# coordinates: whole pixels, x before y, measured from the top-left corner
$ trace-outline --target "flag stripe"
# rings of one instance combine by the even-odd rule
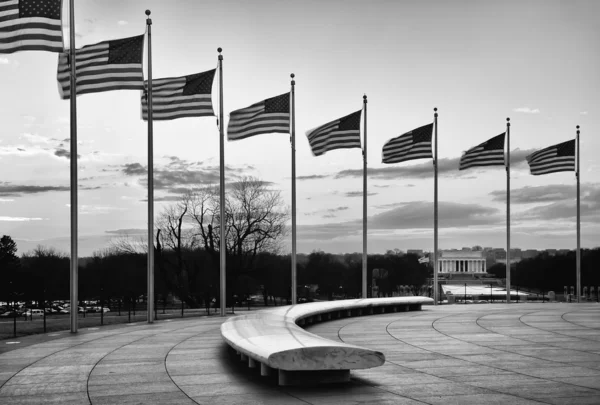
[[[526,159],[530,167],[531,174],[536,175],[540,175],[565,171],[575,171],[575,140],[571,140],[559,144],[553,145],[544,149],[537,151],[526,157]]]
[[[28,50],[37,50],[61,53],[64,49],[62,26],[62,0],[49,0],[44,3],[34,4],[21,3],[17,0],[0,2],[0,53],[10,53]]]
[[[260,134],[277,133],[290,133],[290,93],[285,93],[280,95],[267,99],[230,113],[230,118],[227,130],[227,136],[230,141],[243,139]]]
[[[432,145],[431,138],[433,128],[433,124],[428,124],[386,141],[382,149],[382,162],[388,164],[395,163],[399,163],[411,160],[427,158],[433,158],[431,150]]]
[[[504,148],[505,132],[492,138],[470,149],[463,154],[460,160],[459,166],[459,170],[463,170],[474,167],[501,166],[505,165],[504,156]]]
[[[199,117],[214,116],[211,93],[213,80],[216,70],[212,70],[186,76],[156,79],[152,79],[152,104],[153,120],[169,120],[190,117]],[[147,96],[145,91],[141,94],[142,120],[148,120],[148,115]],[[191,84],[198,84],[191,90],[186,93],[186,85]],[[148,85],[148,81],[144,81],[145,89]]]
[[[353,113],[320,126],[306,133],[312,151],[315,156],[320,156],[329,151],[337,149],[361,148],[360,129],[360,121],[362,110]]]
[[[134,37],[105,41],[96,44],[88,45],[76,50],[76,61],[77,95],[91,93],[118,90],[143,90],[143,76],[142,59],[144,35]],[[57,77],[61,98],[70,99],[70,73],[69,54],[65,52],[59,55],[58,62]]]

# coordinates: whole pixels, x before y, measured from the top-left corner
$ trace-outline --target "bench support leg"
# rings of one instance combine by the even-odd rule
[[[323,383],[333,383],[350,382],[350,370],[321,370],[299,371],[289,371],[278,369],[278,382],[280,386],[289,386],[310,384]]]
[[[257,367],[256,362],[257,361],[252,358],[248,357],[248,367],[251,368],[255,368]]]
[[[268,376],[272,375],[273,369],[270,367],[263,363],[261,363],[261,376]]]

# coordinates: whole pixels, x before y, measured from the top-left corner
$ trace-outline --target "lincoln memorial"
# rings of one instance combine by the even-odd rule
[[[442,251],[438,260],[438,273],[451,275],[454,274],[479,274],[486,273],[486,260],[482,251]]]

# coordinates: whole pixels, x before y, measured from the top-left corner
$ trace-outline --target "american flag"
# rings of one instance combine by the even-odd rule
[[[134,37],[105,41],[76,50],[76,61],[77,95],[89,93],[128,89],[129,90],[144,90],[144,83],[142,65],[144,42],[144,35]],[[58,63],[58,72],[57,77],[61,99],[70,99],[70,66],[68,53],[60,53]]]
[[[361,110],[323,125],[306,133],[312,151],[315,156],[319,156],[331,150],[351,148],[361,148],[360,129]]]
[[[169,120],[187,117],[193,117],[214,116],[211,95],[213,81],[216,69],[204,72],[180,77],[167,78],[152,80],[153,93],[152,97],[153,109],[153,120]],[[141,98],[142,108],[142,117],[144,121],[148,119],[147,95],[145,91]],[[149,81],[145,81],[146,89]]]
[[[11,53],[19,51],[36,50],[55,52],[64,52],[61,17],[62,0],[0,0],[0,53]]]
[[[247,138],[255,135],[271,133],[290,133],[290,92],[263,100],[248,107],[231,112],[227,130],[228,140],[238,140]]]
[[[505,133],[502,133],[477,146],[472,148],[464,153],[460,160],[459,170],[462,170],[478,166],[487,166],[504,165],[504,147]]]
[[[410,160],[426,158],[433,158],[431,150],[432,145],[431,140],[432,136],[433,124],[429,124],[413,130],[390,140],[383,145],[382,156],[382,163],[398,163]]]
[[[526,159],[530,167],[531,174],[538,175],[564,171],[575,171],[575,140],[571,140],[554,145],[528,155]]]

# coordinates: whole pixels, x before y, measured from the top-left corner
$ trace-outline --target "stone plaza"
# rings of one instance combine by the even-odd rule
[[[305,326],[308,331],[327,338],[385,352],[386,361],[383,366],[364,370],[352,370],[350,382],[317,386],[279,387],[275,377],[261,377],[258,369],[250,369],[224,343],[220,333],[221,317],[158,321],[153,324],[140,323],[84,329],[77,334],[66,332],[45,334],[0,341],[0,404],[354,404],[599,404],[600,397],[600,306],[596,304],[535,303],[519,304],[502,304],[423,306],[422,311],[390,313],[332,320]]]

